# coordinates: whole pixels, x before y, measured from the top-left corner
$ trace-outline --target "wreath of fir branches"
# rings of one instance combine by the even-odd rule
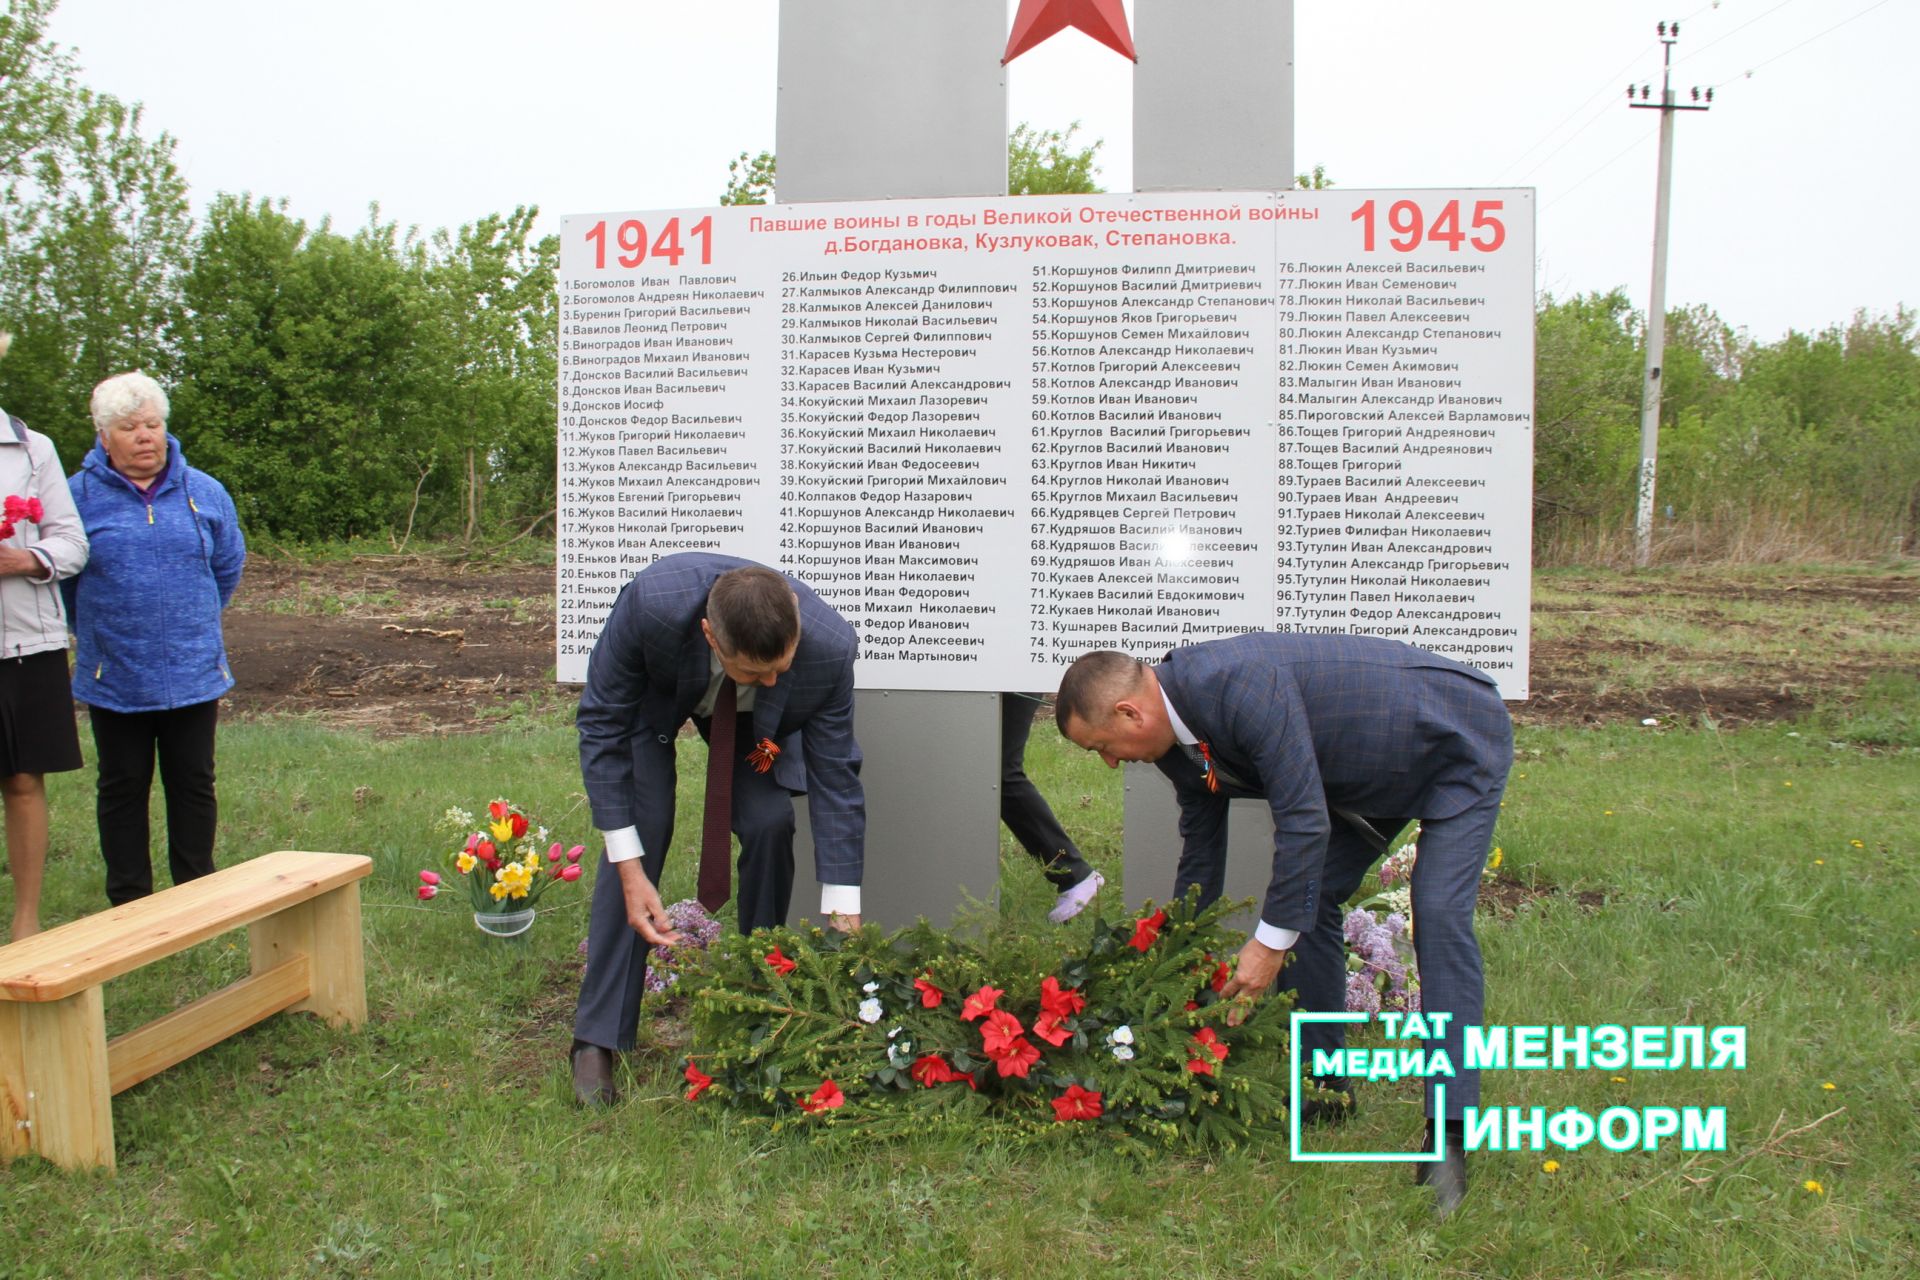
[[[852,1131],[869,1140],[979,1125],[1030,1137],[1096,1130],[1125,1148],[1234,1147],[1285,1129],[1289,1093],[1288,1028],[1291,995],[1271,994],[1253,1004],[1219,997],[1239,942],[1219,921],[1244,903],[1221,902],[1200,910],[1196,890],[1184,900],[1117,925],[1095,918],[1083,947],[1062,956],[1056,939],[994,937],[972,942],[920,924],[889,935],[870,925],[848,934],[820,928],[763,930],[718,941],[684,984],[690,997],[691,1040],[684,1067],[688,1099],[779,1131],[794,1126]]]

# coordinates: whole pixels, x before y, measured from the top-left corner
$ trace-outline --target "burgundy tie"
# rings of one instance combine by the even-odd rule
[[[708,912],[716,911],[731,898],[731,801],[737,694],[736,682],[723,674],[709,726],[709,756],[703,829],[697,887],[697,899]]]

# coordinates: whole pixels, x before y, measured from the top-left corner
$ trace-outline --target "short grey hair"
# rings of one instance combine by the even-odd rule
[[[156,381],[142,371],[132,371],[111,376],[98,384],[91,395],[90,412],[96,431],[103,432],[115,424],[150,406],[156,409],[164,423],[169,416],[170,404],[165,392]]]

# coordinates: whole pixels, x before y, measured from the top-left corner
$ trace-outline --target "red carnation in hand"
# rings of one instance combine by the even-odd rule
[[[1090,1091],[1077,1084],[1072,1084],[1063,1095],[1051,1102],[1056,1114],[1056,1122],[1098,1119],[1103,1114],[1102,1094],[1096,1091]]]
[[[1143,953],[1156,941],[1160,931],[1167,921],[1167,912],[1163,909],[1156,912],[1151,916],[1137,920],[1134,934],[1128,945]]]
[[[686,1099],[690,1101],[694,1100],[713,1083],[713,1079],[699,1070],[690,1058],[683,1075],[691,1086],[685,1094]]]
[[[1087,1001],[1078,989],[1062,989],[1054,977],[1048,976],[1041,984],[1040,999],[1042,1012],[1056,1019],[1070,1017],[1084,1010]]]
[[[816,1113],[841,1107],[845,1102],[844,1094],[834,1081],[827,1079],[809,1098],[797,1101],[800,1109],[809,1113]]]
[[[777,945],[765,958],[766,963],[778,974],[783,977],[790,973],[796,966],[795,962],[785,956]]]
[[[934,1008],[939,1006],[944,998],[944,993],[934,985],[926,977],[915,979],[914,987],[920,994],[921,1002],[924,1008]]]
[[[973,1021],[994,1009],[998,998],[1004,994],[1004,990],[984,985],[973,994],[965,999],[960,1017],[964,1021]]]
[[[41,500],[36,497],[31,497],[26,500],[25,509],[26,518],[29,522],[38,523],[42,519],[44,512]]]

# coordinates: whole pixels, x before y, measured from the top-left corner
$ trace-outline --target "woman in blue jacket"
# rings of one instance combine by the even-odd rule
[[[109,899],[115,906],[153,892],[147,808],[156,754],[166,799],[170,869],[175,884],[212,872],[217,812],[213,751],[219,699],[233,684],[223,644],[221,615],[241,577],[246,551],[234,504],[220,482],[190,466],[165,426],[170,404],[163,390],[147,375],[133,371],[106,379],[92,392],[91,413],[99,439],[68,484],[93,546],[87,568],[65,584],[76,641],[73,697],[88,705],[98,761],[97,816]]]

